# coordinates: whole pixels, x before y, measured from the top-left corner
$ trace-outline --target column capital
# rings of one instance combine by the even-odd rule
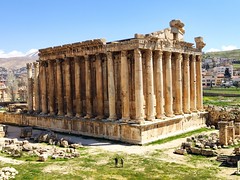
[[[39,63],[38,62],[34,62],[33,64],[34,68],[38,68],[39,67]]]
[[[158,55],[162,56],[163,55],[163,51],[161,50],[155,50],[155,53],[156,51]]]
[[[172,53],[168,51],[165,51],[165,54],[166,58],[171,58]]]
[[[202,55],[196,55],[196,62],[202,62]]]
[[[40,66],[44,67],[48,67],[48,62],[46,61],[40,61],[39,64],[40,62]]]
[[[190,60],[189,59],[190,54],[188,53],[183,53],[183,57],[185,57],[182,59],[186,60]]]
[[[31,69],[32,67],[32,63],[27,63],[27,69]]]
[[[108,58],[112,58],[112,52],[109,51],[106,53],[107,57]]]
[[[56,63],[59,64],[63,62],[63,59],[56,59]]]
[[[197,55],[193,54],[191,56],[191,61],[197,62],[196,61],[196,56]]]
[[[121,57],[127,57],[127,50],[122,50],[121,53]]]
[[[137,49],[134,49],[134,54],[135,58],[141,58],[142,56],[141,50],[139,48],[135,48]]]

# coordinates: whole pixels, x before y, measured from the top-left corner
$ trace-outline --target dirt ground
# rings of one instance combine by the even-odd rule
[[[122,152],[128,154],[134,154],[141,155],[146,157],[149,156],[157,150],[161,150],[161,155],[157,159],[169,162],[173,162],[186,165],[190,167],[194,167],[194,165],[189,163],[186,156],[178,155],[173,153],[176,148],[180,147],[182,142],[186,141],[186,138],[180,138],[163,144],[143,146],[126,144],[100,139],[96,139],[78,136],[72,136],[74,135],[56,133],[58,137],[63,137],[67,139],[72,142],[81,144],[85,146],[89,147],[89,151],[92,153],[96,152],[99,150],[114,152],[118,153]],[[237,176],[231,176],[236,170],[236,168],[219,167],[220,170],[218,176],[229,179],[237,179]],[[8,126],[8,134],[7,138],[16,138],[21,140],[20,135],[21,128],[14,126]],[[17,164],[24,163],[23,161],[15,160],[10,158],[0,157],[0,161],[8,163]],[[218,153],[222,154],[226,154],[230,155],[234,149],[221,149]],[[42,130],[34,129],[33,132],[33,136],[36,136],[42,132]],[[201,163],[196,166],[201,167],[206,167],[209,165],[205,163]],[[216,160],[216,156],[211,159]],[[46,172],[50,171],[46,168]],[[5,139],[3,137],[0,141]],[[212,133],[212,131],[207,133]],[[59,167],[52,167],[55,168]]]

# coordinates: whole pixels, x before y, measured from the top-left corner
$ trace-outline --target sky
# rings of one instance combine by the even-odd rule
[[[185,32],[184,39],[185,41],[194,43],[194,37],[202,36],[206,45],[203,52],[213,51],[230,50],[240,48],[240,0],[0,0],[0,57],[22,56],[38,49],[44,48],[99,38],[104,38],[108,41],[112,41],[134,37],[135,33],[145,34],[164,29],[169,27],[169,22],[173,19],[180,19],[185,25]]]

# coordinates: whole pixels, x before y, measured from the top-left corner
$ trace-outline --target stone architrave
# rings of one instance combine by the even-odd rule
[[[203,109],[203,99],[202,84],[202,56],[198,55],[196,60],[196,82],[197,98],[197,110],[199,111],[203,111],[204,107]]]
[[[183,109],[184,113],[188,114],[191,113],[190,110],[190,73],[189,58],[189,54],[183,54]]]
[[[45,61],[40,61],[40,65],[42,69],[41,84],[41,98],[42,110],[41,114],[47,114],[48,112],[48,108],[47,93],[47,82],[46,73],[46,69],[48,65],[49,64]]]
[[[81,89],[81,80],[80,63],[80,57],[76,56],[75,58],[74,56],[74,60],[75,76],[75,99],[76,103],[75,101],[76,111],[76,117],[81,117],[82,115],[82,106]]]
[[[162,59],[162,55],[163,55],[162,51],[157,50],[156,52],[155,50],[154,57],[156,69],[156,115],[157,113],[156,117],[159,119],[163,119],[165,117],[164,112],[164,97],[163,80],[163,72]]]
[[[91,87],[91,69],[90,64],[89,57],[87,54],[85,57],[84,55],[85,63],[85,76],[86,80],[85,78],[86,84],[86,114],[85,118],[87,118],[88,119],[92,117],[92,103],[91,98],[92,100]]]
[[[63,69],[62,65],[63,61],[62,59],[58,59],[56,60],[57,70],[56,68],[57,74],[57,98],[58,112],[58,116],[64,116],[64,108],[63,93],[63,78],[62,67]]]
[[[130,116],[129,101],[129,73],[127,57],[127,51],[121,51],[121,86],[122,104],[122,117],[121,121],[128,122],[126,121],[130,120]]]
[[[144,111],[143,106],[144,102],[143,95],[143,83],[142,60],[142,54],[140,50],[141,49],[134,49],[134,56],[135,74],[135,101],[136,119],[136,123],[142,124],[144,121]]]
[[[65,63],[65,78],[66,94],[66,100],[67,112],[66,116],[68,117],[72,117],[73,115],[73,103],[72,92],[71,73],[72,75],[71,70],[71,59],[67,57],[65,59],[64,65]]]
[[[146,119],[150,121],[153,121],[155,119],[154,110],[154,92],[153,75],[153,63],[152,54],[152,50],[146,50],[146,73],[147,91],[147,106]]]
[[[172,73],[171,56],[171,52],[166,52],[164,53],[165,57],[166,65],[165,64],[166,69],[166,73],[165,78],[166,78],[165,83],[166,87],[165,88],[165,113],[167,117],[172,117],[174,116],[173,111],[173,96],[172,87],[173,89],[172,84]]]
[[[54,115],[56,114],[55,109],[55,93],[54,78],[54,63],[51,59],[48,63],[48,76],[49,80],[48,78],[49,85],[48,87],[49,91],[48,98],[49,96],[48,100],[49,98],[49,111],[50,115]]]
[[[27,100],[28,106],[28,112],[31,113],[33,112],[33,86],[32,71],[32,63],[27,63],[27,67],[28,81],[28,92],[27,90],[28,94],[28,100],[27,98],[28,102]]]
[[[196,57],[195,55],[191,55],[190,68],[191,69],[190,72],[190,101],[191,99],[190,104],[190,110],[193,112],[197,112],[196,105],[196,94],[197,96],[196,91]]]
[[[39,78],[39,63],[35,62],[33,63],[34,69],[34,89],[35,99],[34,97],[35,101],[35,113],[39,113],[40,111],[40,93]]]
[[[179,53],[174,54],[176,55],[175,62],[176,60],[175,65],[175,70],[176,68],[175,77],[175,99],[176,97],[175,101],[176,103],[175,110],[175,114],[179,115],[183,114],[182,107],[182,55],[183,54]]]
[[[114,74],[113,61],[112,52],[107,52],[107,60],[108,76],[108,89],[109,105],[109,116],[108,120],[115,120],[117,119],[116,112],[116,94],[115,89]]]

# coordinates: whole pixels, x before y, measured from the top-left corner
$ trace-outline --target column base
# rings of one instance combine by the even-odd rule
[[[166,119],[166,116],[164,115],[157,115],[157,117],[156,115],[157,119]]]
[[[134,119],[136,120],[131,120],[127,122],[130,124],[141,124],[139,125],[144,124],[145,124],[145,123],[144,119]]]
[[[166,114],[166,117],[174,117],[176,115],[172,114]]]
[[[51,116],[55,116],[57,114],[54,112],[50,112],[49,115]]]
[[[131,120],[130,117],[124,117],[120,119],[119,118],[119,122],[126,122],[126,123],[130,121]]]
[[[68,113],[64,116],[67,117],[71,117],[72,119],[73,115],[74,114]]]
[[[185,113],[181,112],[176,112],[173,114],[178,115],[183,115]]]
[[[184,110],[184,114],[191,114],[191,111],[190,110],[186,110],[185,112]]]
[[[93,118],[92,117],[92,115],[88,114],[85,116],[84,117],[84,118],[89,119]]]
[[[76,114],[75,117],[77,118],[81,118],[83,116],[80,114]]]
[[[146,121],[155,121],[155,117],[153,116],[148,116],[150,117],[146,117]]]
[[[100,120],[104,119],[104,116],[102,115],[98,115],[100,116],[95,117],[95,120]]]
[[[191,112],[196,113],[199,111],[196,109],[191,109]]]
[[[113,116],[106,119],[109,121],[116,121],[117,119],[117,117],[115,116]]]
[[[59,112],[58,114],[57,112],[57,116],[63,117],[64,115],[64,113],[63,112]]]

